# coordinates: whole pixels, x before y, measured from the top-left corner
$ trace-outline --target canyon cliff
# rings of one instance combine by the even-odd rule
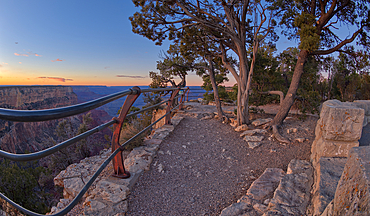
[[[72,87],[64,86],[12,86],[10,87],[0,87],[0,108],[23,110],[37,110],[48,109],[73,105],[81,101],[73,91]],[[0,120],[0,148],[5,151],[15,153],[23,153],[27,151],[32,152],[39,151],[57,143],[58,138],[55,131],[58,123],[64,119],[56,120],[40,122],[16,122]],[[96,126],[112,118],[103,110],[92,110],[91,115],[92,119],[91,126]],[[103,143],[107,143],[103,136],[111,133],[108,129],[93,135],[95,140]],[[82,121],[82,114],[68,118],[74,125],[78,126]],[[97,149],[93,151],[99,151]]]

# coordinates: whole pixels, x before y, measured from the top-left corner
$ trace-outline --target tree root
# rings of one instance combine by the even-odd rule
[[[281,135],[278,130],[277,125],[272,125],[273,133],[274,136],[276,140],[280,142],[281,143],[291,144],[290,143],[290,141],[286,138]]]
[[[230,119],[225,115],[223,115],[221,119],[221,122],[225,124],[229,124],[230,123]]]

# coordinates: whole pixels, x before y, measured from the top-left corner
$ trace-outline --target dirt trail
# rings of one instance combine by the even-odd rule
[[[128,199],[130,209],[126,215],[219,215],[222,209],[237,201],[241,196],[245,194],[251,183],[267,168],[281,168],[286,170],[288,164],[293,158],[309,160],[310,149],[314,135],[313,131],[317,118],[311,116],[304,122],[294,118],[283,126],[283,131],[290,127],[299,126],[297,134],[284,134],[292,139],[298,136],[308,137],[308,141],[301,143],[294,142],[290,145],[283,145],[274,140],[269,138],[270,134],[264,134],[265,139],[262,141],[262,145],[254,149],[250,149],[245,141],[240,137],[240,133],[235,131],[230,125],[225,125],[214,119],[203,120],[190,116],[186,116],[169,136],[161,143],[159,152],[153,162],[149,171],[144,173],[134,187]],[[212,112],[214,108],[205,106],[196,106],[187,112]],[[267,114],[251,115],[252,118],[265,118],[274,116]]]

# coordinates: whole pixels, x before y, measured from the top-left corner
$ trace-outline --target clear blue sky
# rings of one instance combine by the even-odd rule
[[[160,50],[167,50],[169,43],[164,43],[163,47],[155,46],[153,42],[139,35],[132,33],[129,18],[137,9],[130,0],[120,1],[115,0],[105,1],[75,1],[67,0],[63,1],[41,0],[7,0],[2,2],[0,9],[0,85],[30,85],[35,84],[52,85],[147,85],[151,82],[148,76],[148,71],[156,71],[156,64]],[[195,74],[188,76],[188,85],[199,85],[203,82]],[[294,43],[281,38],[277,48],[281,50],[289,46],[294,46]],[[230,84],[234,83],[234,79],[230,77]],[[118,78],[117,75],[124,75]]]

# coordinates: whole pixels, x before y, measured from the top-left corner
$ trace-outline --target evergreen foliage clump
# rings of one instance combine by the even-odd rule
[[[43,167],[37,165],[37,162],[23,162],[19,163],[11,162],[5,159],[0,162],[0,191],[6,196],[15,202],[24,207],[33,211],[44,214],[51,210],[50,209],[47,204],[51,204],[50,202],[52,194],[48,193],[44,183],[44,179],[49,177],[51,173],[47,168]],[[18,211],[14,208],[10,208],[4,200],[0,200],[0,207],[5,211],[12,215],[17,215]]]

